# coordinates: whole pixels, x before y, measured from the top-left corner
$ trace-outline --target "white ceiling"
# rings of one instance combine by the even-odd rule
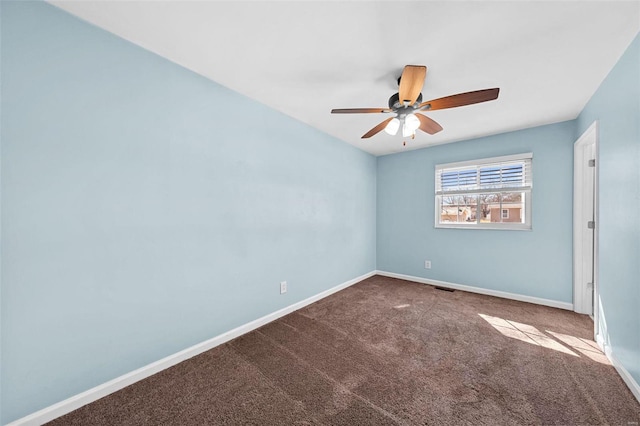
[[[378,155],[531,127],[575,118],[640,29],[640,2],[520,1],[487,2],[483,1],[290,2],[268,1],[246,2],[52,1],[56,6],[234,90],[373,154]],[[443,126],[444,130],[433,136],[421,132],[404,147],[402,135],[390,136],[383,132],[365,141],[359,137],[389,115],[380,114],[330,115],[331,108],[386,107],[388,98],[397,91],[397,78],[406,64],[426,65],[428,70],[423,91],[424,100],[485,88],[501,87],[500,99],[486,103],[425,113]]]

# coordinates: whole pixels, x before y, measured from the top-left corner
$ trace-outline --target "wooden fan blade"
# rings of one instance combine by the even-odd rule
[[[377,125],[362,136],[361,138],[369,138],[383,130],[387,125],[394,117],[390,117]]]
[[[499,94],[499,88],[493,88],[491,89],[487,89],[457,94],[424,102],[420,104],[419,108],[424,108],[429,106],[428,110],[436,110],[457,107],[479,103],[497,99]]]
[[[349,109],[333,109],[332,108],[331,113],[349,114],[354,113],[387,113],[392,112],[392,110],[388,108],[351,108]]]
[[[409,102],[409,105],[413,105],[416,101],[422,89],[427,70],[426,66],[406,65],[400,78],[399,95],[399,100],[401,103],[405,102]]]
[[[420,122],[420,126],[419,129],[427,133],[432,135],[439,132],[443,130],[440,124],[439,124],[430,118],[419,113],[415,113]]]

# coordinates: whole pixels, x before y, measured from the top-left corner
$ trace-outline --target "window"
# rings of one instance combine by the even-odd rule
[[[532,153],[437,165],[435,172],[435,201],[436,211],[435,226],[439,228],[500,229],[531,229]]]

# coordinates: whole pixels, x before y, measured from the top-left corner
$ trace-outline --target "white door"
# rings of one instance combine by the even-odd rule
[[[597,201],[596,170],[597,126],[595,122],[576,142],[574,146],[574,310],[579,313],[587,314],[593,317],[597,311],[595,307],[597,290],[596,253],[597,235],[596,231]]]

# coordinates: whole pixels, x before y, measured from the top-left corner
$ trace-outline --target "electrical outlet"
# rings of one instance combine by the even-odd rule
[[[432,261],[426,260],[424,264],[424,268],[427,269],[431,269],[431,262]]]
[[[286,281],[282,281],[281,283],[280,281],[280,294],[283,294],[287,292],[287,283]]]

